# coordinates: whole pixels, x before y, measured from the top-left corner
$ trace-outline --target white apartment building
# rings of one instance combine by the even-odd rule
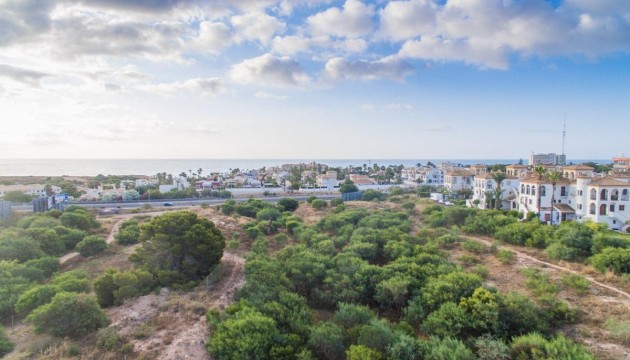
[[[446,170],[444,177],[444,186],[448,191],[452,193],[465,189],[473,189],[475,174],[474,172],[467,170]]]
[[[619,230],[627,227],[630,220],[630,177],[621,175],[616,176],[593,177],[581,177],[576,180],[575,184],[576,206],[576,215],[578,220],[589,220],[601,223],[606,223],[610,229]]]
[[[554,188],[552,183],[544,177],[540,178],[535,174],[527,178],[520,179],[518,194],[518,211],[522,211],[526,215],[531,212],[538,213],[541,221],[546,222],[552,221],[551,217],[552,207],[552,191],[553,193],[554,218],[553,223],[555,224],[565,220],[572,220],[576,218],[575,208],[576,202],[574,196],[571,196],[572,192],[571,182],[563,177],[556,182],[554,191],[551,190]]]
[[[321,187],[326,188],[332,191],[335,187],[339,186],[339,180],[337,180],[337,172],[335,171],[328,171],[324,174],[321,174],[316,176],[316,182],[318,187],[323,188]]]
[[[472,200],[468,200],[468,206],[473,206],[482,209],[489,209],[492,205],[489,200],[493,198],[495,194],[497,183],[489,172],[481,175],[476,175],[474,179],[473,196]],[[518,206],[518,200],[517,202],[519,183],[519,179],[514,176],[509,176],[501,182],[501,204],[500,208],[504,210],[517,210]],[[476,200],[479,200],[475,206]]]
[[[401,179],[434,186],[443,186],[444,182],[444,170],[436,168],[430,167],[411,167],[409,168],[404,168],[401,172]]]
[[[529,160],[529,164],[534,166],[539,165],[566,165],[566,154],[561,154],[559,155],[554,153],[542,154],[537,154],[531,153]]]

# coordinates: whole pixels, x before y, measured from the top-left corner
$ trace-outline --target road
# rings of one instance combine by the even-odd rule
[[[227,199],[205,198],[197,199],[171,199],[151,200],[150,202],[144,201],[114,202],[78,202],[68,203],[68,205],[74,205],[89,208],[125,208],[127,209],[140,208],[148,204],[154,207],[162,207],[165,202],[171,203],[176,207],[183,207],[198,206],[202,204],[215,205],[224,203]],[[292,198],[298,201],[305,201],[312,195],[296,195],[292,196],[271,196],[251,197],[270,202],[276,202],[283,197]],[[12,210],[23,211],[33,210],[33,206],[29,204],[12,206]],[[319,199],[329,200],[342,197],[340,195],[316,195]],[[250,198],[234,198],[233,200],[240,202],[246,201]]]

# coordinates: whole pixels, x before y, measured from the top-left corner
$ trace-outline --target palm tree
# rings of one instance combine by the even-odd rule
[[[537,196],[537,208],[538,214],[540,214],[541,198],[540,194],[540,190],[541,182],[547,171],[547,170],[544,166],[540,165],[539,165],[534,168],[534,171],[538,174],[538,179],[537,188],[538,190],[536,194]]]
[[[496,210],[500,210],[501,206],[502,194],[501,184],[507,177],[506,173],[500,172],[494,172],[490,174],[492,178],[496,183],[495,194],[494,198],[495,200],[495,208]]]
[[[547,173],[547,178],[551,183],[552,187],[551,196],[551,213],[550,215],[552,225],[553,223],[553,213],[554,209],[555,193],[555,187],[557,183],[560,178],[560,173],[556,171],[554,171],[548,174]],[[540,193],[540,188],[539,191]]]

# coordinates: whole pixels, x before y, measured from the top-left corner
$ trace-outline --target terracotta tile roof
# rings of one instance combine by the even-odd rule
[[[594,169],[594,168],[589,166],[583,165],[572,165],[570,166],[566,166],[561,168],[564,170],[584,170],[593,171]]]
[[[451,170],[445,172],[445,175],[450,176],[474,176],[475,174],[475,173],[468,170]]]
[[[612,177],[608,176],[601,178],[592,181],[589,185],[590,186],[630,186],[630,184],[626,182],[618,180]]]
[[[484,179],[493,179],[492,174],[494,173],[485,173],[483,174],[475,175],[475,178]],[[506,178],[504,179],[509,180],[518,179],[518,177],[509,175],[506,175]]]
[[[572,207],[567,204],[554,204],[554,208],[559,211],[563,213],[575,213],[575,211]]]

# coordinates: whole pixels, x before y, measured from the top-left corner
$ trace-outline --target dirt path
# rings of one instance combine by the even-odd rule
[[[614,292],[630,300],[630,294],[612,286],[607,285],[600,282],[587,275],[574,270],[551,263],[543,261],[525,253],[519,251],[507,246],[498,246],[498,249],[502,249],[509,250],[513,252],[520,258],[561,271],[570,273],[580,275],[592,283],[598,286]],[[480,238],[466,235],[462,235],[464,238],[484,243],[486,245],[490,247],[493,243],[485,239]]]
[[[228,253],[224,253],[222,260],[222,264],[224,271],[222,278],[219,282],[206,288],[205,285],[200,286],[209,297],[204,303],[208,309],[216,309],[223,310],[232,303],[236,292],[245,284],[244,269],[244,265],[245,261],[242,257]],[[160,360],[183,359],[209,359],[205,346],[205,343],[209,335],[208,327],[206,323],[205,316],[201,316],[195,323],[191,325],[185,330],[177,334],[169,345],[162,349],[157,359]]]
[[[115,241],[115,235],[118,231],[119,228],[124,221],[130,219],[134,217],[139,216],[139,214],[126,214],[115,217],[117,220],[113,226],[106,240],[107,244],[109,244]],[[68,261],[75,258],[75,257],[79,256],[79,252],[72,252],[60,257],[60,264],[63,264]],[[147,215],[152,217],[160,215],[167,211],[161,211],[159,212],[155,212],[143,214],[141,215]]]

